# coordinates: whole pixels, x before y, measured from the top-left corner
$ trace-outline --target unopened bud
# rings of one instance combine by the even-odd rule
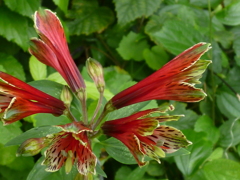
[[[70,106],[71,102],[72,102],[73,98],[72,94],[68,86],[64,86],[61,93],[60,97],[63,102],[67,105]]]
[[[45,147],[45,138],[32,138],[30,139],[29,139],[22,143],[20,147],[18,148],[17,152],[17,156],[32,156],[38,154],[42,149],[43,148]]]
[[[103,75],[103,69],[100,63],[97,61],[91,58],[88,58],[86,62],[86,65],[89,76],[92,78],[97,88],[100,93],[103,93],[105,87],[105,83]]]

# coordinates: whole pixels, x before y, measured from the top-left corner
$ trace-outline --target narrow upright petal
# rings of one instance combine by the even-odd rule
[[[42,10],[35,13],[34,20],[36,29],[41,39],[41,40],[36,39],[32,39],[32,43],[29,50],[31,54],[35,56],[39,61],[56,69],[63,77],[69,85],[74,93],[86,87],[83,79],[79,71],[70,54],[66,39],[62,25],[60,21],[57,17],[52,11],[48,10]]]
[[[197,83],[201,83],[198,80],[207,67],[211,61],[203,60],[198,60],[204,53],[210,49],[210,44],[203,43],[199,43],[186,50],[182,53],[176,57],[153,74],[134,85],[125,90],[120,92],[111,99],[106,106],[106,109],[110,111],[112,110],[121,108],[132,104],[155,99],[162,100],[173,100],[187,102],[196,102],[202,100],[206,95],[202,89],[196,88],[193,86]]]

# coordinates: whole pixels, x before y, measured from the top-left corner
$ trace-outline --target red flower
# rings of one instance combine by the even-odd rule
[[[186,50],[154,73],[136,84],[121,92],[116,95],[110,100],[106,106],[108,111],[121,108],[132,104],[155,99],[160,100],[172,100],[188,102],[194,102],[202,100],[206,95],[202,89],[195,88],[193,84],[200,83],[198,80],[206,68],[211,61],[199,60],[200,57],[210,48],[210,44],[203,43],[199,43]]]
[[[35,27],[41,39],[37,39],[35,38],[31,40],[33,43],[29,49],[30,53],[36,57],[41,62],[54,68],[59,72],[69,85],[74,93],[83,88],[85,89],[85,84],[83,79],[79,71],[70,54],[62,25],[60,21],[57,17],[52,11],[48,10],[43,10],[35,13],[34,19],[35,23]]]
[[[87,136],[87,132],[90,132],[91,130],[82,125],[80,122],[75,122],[64,125],[59,125],[55,127],[59,127],[64,131],[54,134],[48,135],[47,137],[30,139],[24,142],[20,147],[18,151],[18,155],[28,156],[30,155],[34,155],[39,152],[43,148],[50,145],[50,146],[45,152],[45,160],[41,163],[47,166],[46,171],[54,172],[57,171],[65,164],[65,169],[66,173],[70,172],[73,165],[76,161],[77,168],[80,174],[86,175],[90,173],[95,174],[95,168],[97,160],[91,149],[90,143]],[[41,145],[36,145],[35,141],[36,142],[41,142]]]
[[[55,98],[35,88],[16,78],[3,72],[0,72],[0,78],[5,82],[0,82],[0,117],[5,124],[9,124],[28,116],[33,114],[40,113],[50,113],[56,116],[61,116],[66,108],[61,100]]]
[[[103,124],[101,128],[106,135],[113,137],[119,140],[126,145],[140,166],[145,165],[144,158],[145,155],[150,157],[154,159],[159,162],[159,157],[164,157],[165,153],[163,152],[170,153],[174,152],[182,147],[185,147],[191,144],[181,132],[175,128],[163,125],[159,126],[159,122],[174,120],[177,120],[180,116],[177,115],[173,116],[164,115],[156,117],[150,117],[149,114],[159,112],[161,113],[165,111],[158,109],[151,109],[149,110],[141,111],[130,116],[123,118],[115,120],[108,121]],[[173,107],[171,105],[170,109]]]

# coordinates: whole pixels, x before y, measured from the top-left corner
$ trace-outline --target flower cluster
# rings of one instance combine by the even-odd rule
[[[41,39],[33,38],[29,51],[33,55],[41,62],[54,68],[59,72],[68,84],[70,88],[64,88],[61,100],[53,97],[5,73],[0,72],[0,116],[4,124],[9,124],[33,114],[40,113],[50,113],[56,116],[66,115],[73,123],[55,126],[61,131],[38,138],[31,138],[22,143],[17,152],[18,155],[29,156],[35,155],[45,148],[45,158],[41,165],[46,165],[46,170],[53,172],[59,170],[65,163],[65,169],[66,173],[70,172],[73,165],[76,165],[79,173],[85,176],[95,173],[95,167],[97,162],[97,158],[91,148],[91,140],[99,134],[103,133],[109,137],[113,137],[121,141],[129,150],[140,166],[145,165],[144,157],[147,156],[159,162],[159,157],[164,157],[166,153],[170,153],[174,152],[180,148],[185,147],[191,144],[186,138],[181,131],[169,126],[160,124],[166,121],[178,120],[182,115],[168,115],[164,112],[168,110],[174,110],[173,105],[166,108],[161,107],[137,112],[129,116],[114,120],[104,121],[108,113],[126,106],[145,101],[152,100],[172,100],[186,102],[196,102],[202,100],[206,95],[202,89],[194,87],[195,84],[200,83],[199,79],[211,61],[203,60],[199,60],[204,53],[209,50],[210,45],[206,43],[199,43],[186,50],[153,74],[134,85],[112,97],[106,104],[100,113],[105,85],[102,66],[96,61],[91,58],[88,59],[86,65],[89,75],[93,80],[100,94],[98,104],[91,120],[88,120],[86,100],[86,87],[82,77],[70,54],[63,28],[60,21],[54,13],[49,10],[42,10],[35,13],[34,17],[35,27]],[[82,119],[75,118],[71,112],[70,108],[73,94],[81,104]]]

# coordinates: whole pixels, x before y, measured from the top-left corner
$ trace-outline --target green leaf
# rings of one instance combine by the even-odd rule
[[[16,158],[16,152],[18,147],[16,146],[6,147],[0,143],[0,165],[7,165],[13,162]]]
[[[140,168],[140,167],[135,168],[125,179],[126,180],[137,180],[138,178],[138,180],[142,179],[142,178],[147,170],[148,169],[148,165],[146,165]]]
[[[29,33],[28,19],[24,17],[1,6],[0,9],[0,15],[1,19],[0,24],[0,35],[4,36],[8,41],[12,41],[19,45],[22,49],[26,51],[28,49],[29,45],[28,43],[31,36],[29,35],[30,31]]]
[[[122,108],[114,111],[110,113],[109,114],[107,118],[107,120],[111,120],[118,119],[124,117],[126,117],[138,111],[139,111],[145,107],[149,102],[150,101],[145,101],[147,102],[143,102],[135,104],[125,107]]]
[[[240,166],[240,164],[237,162],[227,159],[217,159],[207,163],[203,168],[205,176],[207,180],[239,180],[240,174],[240,170],[239,172]]]
[[[3,144],[7,143],[7,142],[13,138],[14,138],[22,133],[22,130],[20,128],[21,124],[20,122],[16,122],[8,125],[7,126],[3,126],[3,124],[4,123],[0,122],[0,143]]]
[[[188,146],[187,150],[191,152],[191,154],[182,156],[175,156],[174,158],[176,162],[177,166],[184,176],[189,176],[191,175],[198,170],[199,166],[208,158],[212,151],[212,143],[205,138],[205,133],[199,133],[195,132],[192,130],[184,130],[183,132],[187,138],[188,139],[193,143],[192,145]]]
[[[188,104],[184,103],[173,101],[173,103],[171,103],[175,108],[175,110],[173,111],[167,112],[171,115],[183,115],[185,116],[181,118],[177,121],[175,121],[167,122],[166,124],[170,126],[172,126],[180,130],[187,129],[193,129],[196,121],[199,117],[195,111],[188,109],[186,109],[187,105]]]
[[[159,162],[154,161],[150,161],[147,169],[147,173],[151,176],[163,176],[165,172],[164,166],[163,165],[158,163]]]
[[[232,4],[231,2],[231,4],[227,6],[218,13],[217,12],[216,16],[222,23],[226,25],[235,26],[240,24],[240,2],[238,1],[234,2],[234,0]]]
[[[38,10],[40,5],[40,0],[33,0],[35,1],[29,0],[4,0],[5,3],[8,7],[10,9],[13,11],[14,11],[24,16],[27,16],[31,18],[34,13],[34,12]]]
[[[197,30],[192,25],[181,22],[183,21],[177,20],[167,20],[160,31],[153,33],[150,34],[157,44],[161,44],[172,53],[176,55],[180,54],[183,50],[187,49],[195,44],[204,40],[204,38],[202,34]]]
[[[70,34],[75,35],[85,34],[88,35],[94,32],[96,32],[100,33],[109,26],[112,21],[114,20],[113,17],[114,17],[112,12],[109,8],[105,6],[99,7],[97,1],[95,0],[74,0],[72,4],[73,9],[69,12],[68,16],[75,19],[74,20],[68,23],[69,31],[70,29]]]
[[[144,49],[149,48],[149,46],[146,39],[144,38],[146,37],[141,34],[139,34],[132,32],[131,31],[128,35],[123,37],[120,43],[118,48],[117,49],[118,52],[124,60],[128,60],[132,59],[138,61],[144,60],[143,59],[143,55],[142,53]]]
[[[168,54],[166,53],[164,49],[160,46],[154,46],[150,49],[145,49],[143,52],[144,60],[145,58],[147,65],[148,63],[148,66],[154,70],[158,70],[159,69],[165,64],[168,62],[169,58]]]
[[[39,80],[37,81],[33,81],[29,83],[32,86],[52,96],[56,98],[60,99],[60,95],[63,88],[63,85],[60,84],[52,81],[46,80]]]
[[[194,130],[197,132],[205,132],[207,135],[207,139],[209,139],[214,144],[218,141],[220,134],[219,130],[214,126],[213,121],[209,116],[205,115],[204,115],[200,117],[195,124]]]
[[[117,171],[115,175],[115,178],[113,179],[118,180],[125,180],[126,176],[128,176],[131,172],[132,171],[130,167],[126,166],[121,166]]]
[[[166,153],[166,159],[168,157],[172,157],[177,156],[188,155],[192,153],[188,150],[184,148],[180,148],[180,149],[173,153]]]
[[[53,0],[54,3],[66,14],[68,9],[69,1],[70,0]]]
[[[106,174],[102,169],[99,163],[97,163],[96,166],[96,172],[97,174],[102,176],[103,177],[107,178],[107,175]]]
[[[211,161],[217,159],[219,159],[223,157],[224,149],[220,147],[217,147],[207,159],[207,161]]]
[[[37,138],[46,137],[47,135],[57,133],[61,131],[61,129],[57,127],[49,126],[41,126],[43,127],[39,127],[33,128],[25,132],[11,140],[4,145],[6,146],[19,145],[23,143],[26,140],[30,138]]]
[[[25,81],[25,75],[22,65],[12,56],[6,55],[8,54],[0,53],[0,60],[1,58],[0,65],[4,66],[3,67],[5,71],[6,69],[6,73],[7,73],[23,81]]]
[[[123,25],[136,19],[141,17],[145,17],[145,18],[151,15],[159,8],[161,1],[157,0],[150,0],[152,1],[146,0],[124,0],[118,1],[120,0],[114,0],[115,5],[119,24]]]
[[[33,123],[34,127],[44,126],[49,125],[61,125],[69,123],[71,123],[71,121],[65,116],[64,115],[62,116],[57,117],[51,114],[41,113],[31,116]]]
[[[110,138],[102,142],[107,152],[111,157],[120,162],[124,164],[137,164],[137,163],[133,156],[130,152],[128,148],[120,141],[114,138]]]
[[[222,93],[221,94],[217,96],[217,104],[222,113],[228,117],[240,117],[240,101],[237,99],[238,98],[228,93],[224,92]]]
[[[30,72],[34,80],[38,80],[45,79],[47,76],[47,66],[39,61],[33,56],[31,56],[29,62],[29,64]]]
[[[126,84],[132,83],[133,82],[130,75],[125,71],[115,66],[116,67],[112,67],[104,68],[104,77],[106,85],[106,86],[113,94],[117,94],[118,93],[126,88]]]
[[[235,118],[227,121],[222,124],[219,129],[220,131],[220,140],[219,144],[223,147],[231,147],[236,145],[240,143],[240,130],[239,132],[240,126],[240,120],[239,118]]]

